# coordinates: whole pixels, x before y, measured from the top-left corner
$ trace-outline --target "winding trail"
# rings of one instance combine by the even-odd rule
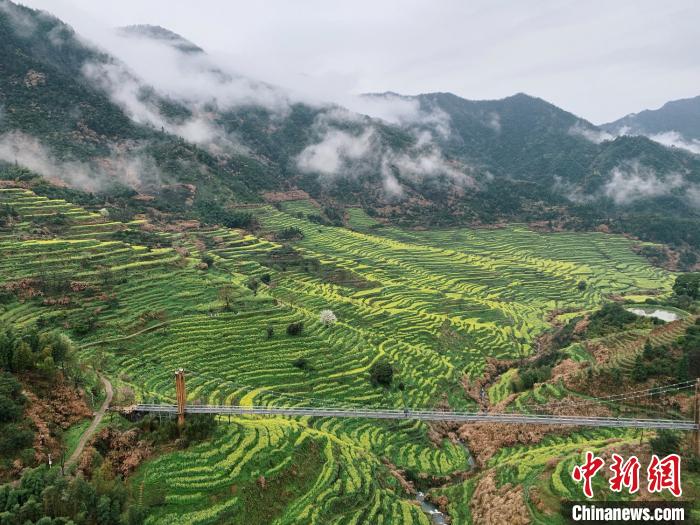
[[[81,437],[76,448],[64,465],[67,470],[75,464],[81,455],[85,446],[96,430],[108,408],[113,398],[113,389],[111,384],[104,376],[99,376],[105,389],[106,397],[103,403],[99,409],[95,414],[93,420]]]

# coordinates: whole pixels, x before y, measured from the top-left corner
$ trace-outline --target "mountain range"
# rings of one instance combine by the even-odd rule
[[[682,253],[686,265],[693,266],[700,241],[700,97],[670,102],[657,110],[645,111],[599,126],[536,97],[520,93],[500,100],[472,101],[447,92],[406,96],[391,92],[358,96],[345,105],[308,98],[228,70],[199,46],[166,29],[155,26],[133,26],[114,30],[121,47],[134,52],[117,56],[86,41],[52,15],[0,0],[0,154],[2,178],[23,182],[52,195],[70,193],[81,202],[108,205],[127,215],[139,211],[236,225],[238,205],[259,202],[273,194],[302,190],[323,205],[325,219],[341,223],[345,206],[361,206],[378,218],[409,226],[527,222],[550,228],[602,229],[632,234],[642,239],[669,244]]]
[[[654,110],[645,110],[638,113],[631,114],[613,122],[601,125],[602,129],[615,134],[637,134],[662,138],[666,134],[670,138],[675,137],[679,144],[696,153],[700,153],[700,95],[692,98],[682,99],[668,102],[658,109]]]

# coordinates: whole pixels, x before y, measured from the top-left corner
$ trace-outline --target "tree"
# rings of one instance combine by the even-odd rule
[[[672,289],[676,296],[687,296],[694,300],[700,299],[700,273],[688,273],[677,276]]]
[[[292,365],[300,370],[309,371],[313,370],[313,368],[310,363],[308,359],[304,357],[299,357],[292,362]]]
[[[19,419],[22,415],[23,409],[22,405],[16,402],[4,394],[0,393],[0,423]]]
[[[18,372],[26,371],[33,367],[34,363],[34,357],[29,344],[25,341],[21,341],[15,348],[13,352],[11,366],[13,371]]]
[[[271,324],[266,327],[266,331],[267,339],[272,339],[274,335],[274,328]]]
[[[303,330],[304,325],[302,321],[297,321],[299,322],[294,322],[289,324],[287,327],[286,331],[288,335],[293,336],[297,336],[301,334]]]
[[[10,423],[3,426],[2,432],[0,435],[0,455],[7,455],[14,454],[28,447],[30,447],[34,438],[34,432],[17,423]]]
[[[689,250],[685,250],[679,255],[678,263],[681,269],[690,269],[696,264],[698,259],[696,254]]]
[[[116,398],[116,404],[123,406],[133,405],[136,401],[136,397],[134,391],[131,387],[127,386],[122,386],[117,389]]]
[[[0,423],[19,419],[22,415],[26,399],[22,393],[22,386],[16,378],[8,372],[0,371]]]
[[[254,296],[257,295],[257,291],[259,287],[260,282],[254,277],[251,276],[248,280],[246,286],[252,291]]]
[[[320,322],[325,326],[329,326],[334,324],[337,322],[337,318],[331,309],[325,309],[320,312],[319,317]]]
[[[265,284],[265,285],[269,285],[271,282],[271,275],[268,273],[264,273],[260,278],[261,282]]]
[[[219,298],[224,304],[224,310],[229,311],[231,308],[231,302],[234,297],[234,289],[232,285],[228,284],[223,286],[219,290]]]
[[[290,240],[303,239],[304,237],[303,231],[299,228],[295,226],[291,226],[285,228],[277,233],[276,237],[280,240]]]
[[[13,355],[14,335],[11,328],[0,326],[0,368],[9,369],[11,365],[12,355]]]
[[[39,359],[36,363],[36,369],[47,379],[51,381],[55,380],[56,374],[56,364],[53,358],[49,355]]]
[[[98,523],[106,525],[114,523],[118,523],[118,514],[116,517],[116,522],[113,513],[113,509],[110,498],[106,495],[103,495],[99,497],[96,510]]]
[[[632,378],[635,382],[644,382],[647,378],[648,372],[646,367],[643,361],[642,356],[638,355],[635,360],[634,366],[633,366],[631,374]]]
[[[387,387],[391,385],[393,379],[394,371],[392,366],[386,359],[380,359],[373,364],[370,368],[370,379],[373,384]]]
[[[103,286],[107,287],[114,283],[115,277],[114,271],[110,267],[106,266],[101,266],[98,270],[98,276]]]
[[[653,452],[662,457],[670,454],[679,452],[680,444],[681,440],[678,434],[670,430],[662,429],[657,432],[656,438],[651,438],[649,442]]]
[[[577,289],[582,292],[587,288],[587,282],[584,280],[580,280],[577,285]]]
[[[50,355],[55,363],[60,363],[62,368],[65,369],[65,362],[72,359],[74,352],[74,345],[72,341],[68,336],[57,331],[53,331],[41,336],[39,340],[39,345],[42,349],[46,348],[50,349]]]
[[[618,384],[622,381],[622,372],[620,368],[618,367],[612,367],[610,371],[611,376],[613,381],[614,382]]]

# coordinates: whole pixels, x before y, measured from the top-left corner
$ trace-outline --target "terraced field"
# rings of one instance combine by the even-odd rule
[[[159,243],[150,247],[126,243],[114,233],[140,230],[141,220],[124,225],[61,201],[48,200],[21,189],[1,189],[0,205],[10,204],[20,215],[15,224],[0,230],[0,274],[4,283],[20,289],[19,298],[0,305],[0,319],[25,324],[36,322],[65,326],[82,345],[82,358],[105,370],[116,382],[132,384],[141,400],[173,400],[173,369],[186,368],[189,401],[251,404],[449,407],[462,409],[475,406],[459,386],[463,376],[479,377],[489,357],[515,358],[533,353],[536,335],[548,327],[547,314],[554,309],[584,310],[596,307],[610,294],[667,293],[673,278],[634,255],[628,239],[602,234],[539,234],[518,226],[495,230],[407,231],[377,225],[359,209],[350,211],[355,230],[320,225],[302,218],[315,210],[308,203],[284,204],[282,211],[265,205],[254,210],[262,229],[256,236],[235,230],[208,228],[151,234]],[[259,488],[260,475],[276,497],[259,523],[429,523],[389,472],[391,464],[413,475],[443,476],[469,469],[469,456],[463,446],[445,441],[438,447],[428,438],[428,427],[423,423],[320,419],[242,418],[218,427],[215,441],[150,461],[133,480],[146,502],[165,487],[165,500],[149,518],[150,523],[229,523],[249,511],[251,498],[267,497]],[[397,370],[392,388],[374,387],[369,379],[369,367],[379,359],[388,359]],[[71,280],[72,293],[36,296],[32,278],[47,282]],[[276,233],[293,226],[304,236],[290,242],[294,251],[282,249]],[[330,327],[319,322],[319,311],[331,308],[339,321]],[[288,336],[285,329],[293,321],[304,321],[302,335]],[[245,284],[268,273],[272,282],[252,290]],[[488,392],[495,402],[507,394],[507,385],[501,383]],[[36,226],[59,215],[59,233]],[[456,506],[472,489],[458,485],[453,491]],[[597,433],[576,436],[577,443],[601,439]],[[202,256],[212,257],[213,267],[201,268]],[[281,485],[304,488],[292,494]],[[293,366],[302,357],[309,366]]]

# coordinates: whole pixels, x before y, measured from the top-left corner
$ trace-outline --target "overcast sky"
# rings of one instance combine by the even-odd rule
[[[50,11],[73,26],[78,32],[99,43],[105,27],[138,24],[161,25],[184,36],[239,71],[273,83],[332,99],[350,93],[394,91],[409,94],[446,90],[470,99],[501,98],[521,91],[537,96],[599,124],[642,109],[658,107],[668,100],[700,95],[700,3],[696,0],[533,1],[369,0],[336,1],[320,0],[229,1],[223,0],[22,0],[25,5]]]

